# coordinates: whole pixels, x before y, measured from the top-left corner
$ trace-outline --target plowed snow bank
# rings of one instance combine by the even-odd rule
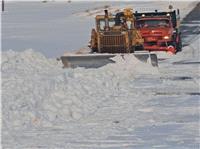
[[[61,124],[67,121],[78,120],[84,117],[86,117],[95,112],[99,109],[104,101],[112,100],[114,97],[118,98],[122,93],[125,97],[131,94],[125,91],[128,86],[131,79],[132,81],[137,74],[156,74],[158,73],[157,69],[141,62],[134,57],[130,55],[125,56],[123,60],[121,57],[115,57],[116,64],[110,64],[98,69],[85,69],[81,68],[73,69],[62,69],[62,65],[54,59],[48,59],[39,53],[37,53],[32,50],[27,50],[22,52],[7,51],[2,53],[2,82],[3,124],[9,128],[29,128],[35,126],[50,126],[56,124]]]

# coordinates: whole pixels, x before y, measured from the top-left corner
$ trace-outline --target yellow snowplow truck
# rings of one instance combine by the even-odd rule
[[[130,9],[125,9],[123,13],[125,14],[120,18],[117,17],[112,15],[109,15],[107,10],[105,10],[105,15],[97,15],[96,18],[96,30],[92,29],[90,45],[89,47],[92,49],[92,52],[103,53],[132,53],[136,50],[143,50],[143,45],[144,41],[140,33],[135,27],[135,19]]]
[[[123,9],[125,10],[115,15],[109,14],[108,10],[104,10],[104,15],[97,15],[95,19],[96,21],[96,29],[92,29],[91,34],[91,39],[88,46],[90,47],[91,51],[87,54],[83,54],[65,55],[61,57],[64,67],[71,67],[73,68],[78,67],[93,68],[97,68],[105,65],[109,63],[113,63],[115,62],[111,59],[117,55],[123,56],[126,54],[134,54],[135,57],[142,61],[146,62],[150,62],[153,66],[157,66],[157,58],[156,54],[147,52],[143,50],[143,45],[144,41],[140,33],[135,27],[135,18],[133,13],[131,9]]]

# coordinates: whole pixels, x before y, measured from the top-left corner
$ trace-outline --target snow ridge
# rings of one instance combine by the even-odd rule
[[[130,84],[129,82],[138,74],[156,74],[156,69],[147,64],[145,64],[136,59],[133,55],[127,55],[123,60],[121,56],[113,58],[117,63],[107,65],[98,69],[86,69],[82,68],[72,69],[62,69],[62,65],[57,61],[53,59],[48,59],[41,54],[30,49],[22,52],[15,52],[11,50],[3,53],[2,56],[2,85],[3,93],[2,97],[3,101],[3,113],[4,117],[3,121],[4,125],[11,129],[36,127],[49,127],[57,124],[61,125],[66,122],[80,120],[81,118],[89,116],[97,111],[105,101],[113,100],[113,96],[120,97],[120,94],[124,94],[125,97],[129,94],[126,90]]]

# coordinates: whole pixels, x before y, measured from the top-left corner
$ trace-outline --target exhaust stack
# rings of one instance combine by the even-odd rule
[[[104,10],[105,14],[105,30],[108,31],[109,29],[109,23],[108,10]]]

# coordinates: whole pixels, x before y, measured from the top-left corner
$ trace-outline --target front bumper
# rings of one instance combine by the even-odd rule
[[[150,51],[164,51],[169,52],[174,54],[176,53],[176,49],[174,45],[173,46],[173,41],[169,40],[160,40],[156,41],[145,41],[144,44],[144,49]]]

